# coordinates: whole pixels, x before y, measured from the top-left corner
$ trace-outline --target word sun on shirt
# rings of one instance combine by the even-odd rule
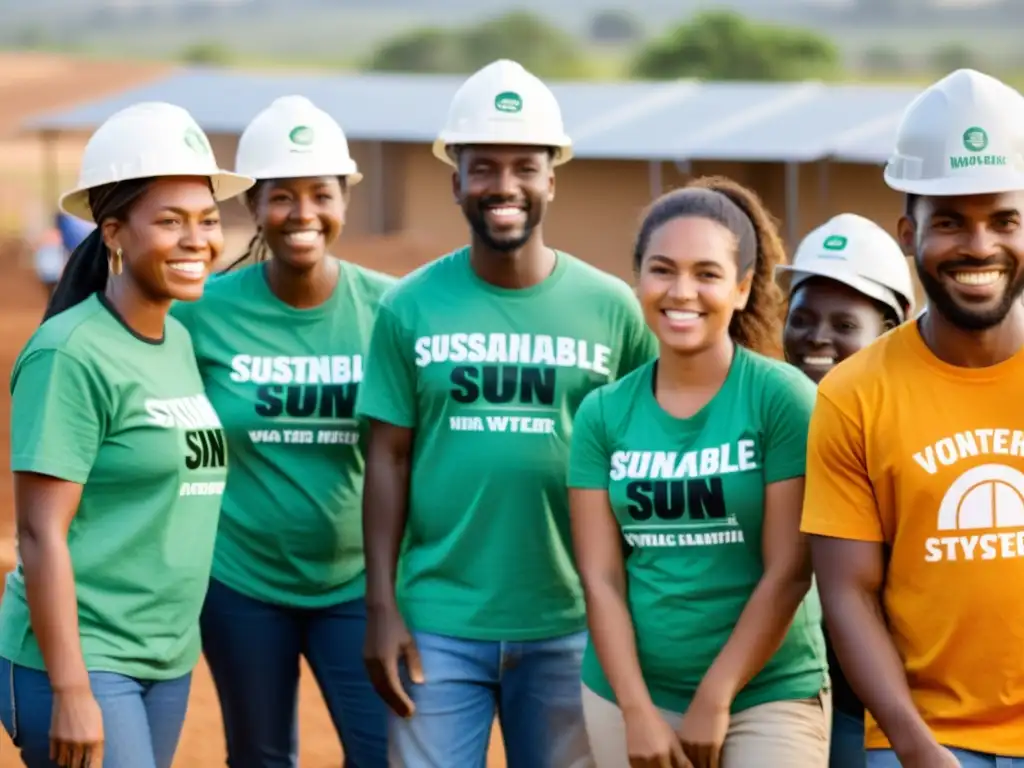
[[[536,412],[555,409],[557,369],[574,369],[609,377],[612,350],[604,345],[570,337],[538,334],[474,333],[455,333],[420,337],[414,344],[415,364],[422,369],[432,364],[454,364],[450,372],[452,400],[466,406],[481,402],[489,406],[511,406],[519,410]],[[460,415],[449,417],[449,427],[454,431],[484,431],[532,434],[551,434],[555,432],[555,419],[536,415],[489,415],[485,417]]]

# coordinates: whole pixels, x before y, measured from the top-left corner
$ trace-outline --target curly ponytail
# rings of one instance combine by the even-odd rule
[[[709,176],[693,180],[684,187],[666,193],[653,202],[647,210],[634,246],[634,268],[638,271],[652,234],[667,222],[682,217],[700,217],[717,221],[732,232],[737,242],[737,262],[741,276],[752,270],[751,290],[745,309],[734,314],[728,331],[734,342],[758,353],[778,359],[782,358],[782,333],[785,317],[785,299],[773,278],[775,265],[785,262],[785,251],[775,222],[755,192],[725,177]]]
[[[786,253],[776,222],[755,192],[725,177],[711,176],[695,180],[690,187],[709,189],[726,196],[746,214],[754,228],[757,241],[757,256],[754,264],[751,292],[745,309],[735,314],[730,325],[730,335],[736,343],[767,356],[782,359],[782,336],[785,320],[786,305],[784,296],[774,279],[775,266],[786,263]]]

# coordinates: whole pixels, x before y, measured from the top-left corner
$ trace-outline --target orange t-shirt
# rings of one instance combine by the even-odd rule
[[[821,382],[810,428],[802,530],[810,534],[885,543],[892,549],[882,598],[890,632],[903,663],[915,705],[940,744],[1000,755],[1024,757],[1024,351],[989,369],[966,369],[948,365],[934,356],[922,340],[915,321],[899,327],[843,363]],[[886,748],[890,744],[869,714],[865,725],[868,748]]]

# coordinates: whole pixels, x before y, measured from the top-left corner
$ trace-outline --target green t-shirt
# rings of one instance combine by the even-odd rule
[[[171,679],[190,673],[200,656],[199,614],[207,591],[220,505],[228,466],[225,438],[217,415],[205,396],[188,332],[173,318],[168,318],[162,343],[137,337],[96,295],[48,320],[33,335],[15,363],[12,380],[11,470],[37,473],[84,485],[81,500],[67,537],[75,578],[82,650],[89,671],[108,671],[147,680]],[[0,612],[0,656],[29,668],[45,668],[30,622],[21,563],[8,575]]]
[[[470,265],[467,247],[429,264],[405,278],[384,299],[374,332],[357,411],[370,418],[415,430],[406,536],[398,577],[398,601],[412,629],[469,639],[517,641],[555,637],[585,629],[584,602],[572,555],[565,483],[573,415],[588,391],[622,376],[653,357],[656,348],[631,291],[625,283],[561,252],[552,274],[539,285],[524,289],[500,289],[480,279]]]
[[[257,264],[223,276],[208,286],[199,302],[176,304],[172,311],[190,330],[207,393],[224,426],[233,462],[224,497],[213,570],[214,577],[236,591],[261,601],[303,608],[320,608],[363,597],[365,587],[361,513],[366,429],[354,416],[355,401],[380,296],[395,282],[394,278],[341,261],[337,286],[329,299],[316,308],[297,309],[276,298],[265,280],[265,265]]]
[[[610,504],[623,535],[629,607],[634,624],[641,669],[656,706],[684,713],[703,676],[726,643],[763,572],[762,543],[765,485],[804,475],[808,425],[815,398],[815,386],[797,369],[738,347],[725,383],[708,404],[690,419],[673,418],[658,405],[653,392],[654,363],[589,395],[578,411],[570,460],[569,487],[608,490]],[[814,697],[828,681],[819,598],[813,588],[802,604],[780,649],[734,700],[734,712],[769,701]],[[591,644],[584,657],[583,680],[595,692],[614,702],[614,695]]]

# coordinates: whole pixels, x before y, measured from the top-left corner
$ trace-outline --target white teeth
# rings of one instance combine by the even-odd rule
[[[812,366],[829,366],[835,364],[835,359],[831,357],[804,356],[804,364]]]
[[[497,217],[511,217],[518,216],[522,213],[522,209],[517,207],[497,207],[488,209],[491,215]]]
[[[958,272],[953,273],[953,277],[956,282],[967,285],[989,285],[998,281],[1005,274],[1000,270],[991,270],[989,271],[980,271]]]
[[[699,313],[691,311],[669,310],[663,311],[670,321],[676,321],[680,322],[684,321],[695,320],[699,318]]]
[[[317,241],[320,234],[319,231],[307,231],[293,232],[288,234],[285,239],[289,242],[297,244],[311,244]]]
[[[191,277],[199,277],[204,275],[206,270],[206,266],[205,262],[199,261],[188,261],[186,262],[175,262],[168,265],[172,270]]]

